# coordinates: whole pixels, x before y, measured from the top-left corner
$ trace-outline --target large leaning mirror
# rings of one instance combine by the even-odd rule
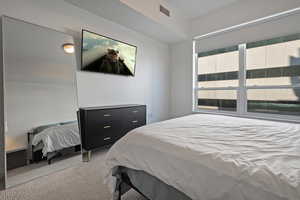
[[[7,174],[7,187],[13,186],[73,165],[76,162],[80,162],[80,138],[78,128],[76,113],[77,108],[76,85],[76,61],[72,45],[74,42],[72,36],[46,28],[3,16],[2,21],[4,66],[5,116],[5,143]]]

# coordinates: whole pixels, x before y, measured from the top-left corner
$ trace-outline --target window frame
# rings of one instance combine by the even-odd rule
[[[247,44],[245,43],[236,45],[238,46],[239,61],[238,72],[238,87],[228,87],[204,88],[198,87],[198,59],[199,57],[196,51],[196,41],[193,41],[193,102],[193,113],[200,113],[217,114],[234,116],[241,117],[261,119],[300,123],[300,116],[292,115],[287,115],[273,114],[254,112],[248,112],[247,108],[247,104],[248,100],[247,95],[248,90],[255,89],[286,89],[299,88],[300,90],[300,85],[279,85],[257,86],[258,85],[252,86],[247,86],[246,83],[247,78],[246,75],[247,70],[246,67]],[[202,91],[205,90],[235,90],[237,93],[237,106],[236,111],[232,111],[214,110],[202,108],[198,108],[198,91]],[[280,38],[287,38],[291,36],[285,36]]]

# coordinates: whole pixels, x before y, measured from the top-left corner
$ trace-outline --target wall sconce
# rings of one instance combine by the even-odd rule
[[[74,44],[70,43],[66,43],[62,45],[63,49],[65,52],[66,53],[71,54],[75,52],[75,48]]]

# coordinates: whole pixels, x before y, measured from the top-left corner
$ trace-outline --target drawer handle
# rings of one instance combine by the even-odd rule
[[[112,139],[110,138],[112,137],[107,137],[103,139],[104,141]]]
[[[138,120],[134,120],[134,121],[131,122],[133,123],[138,123]]]
[[[104,114],[104,117],[110,117],[112,115],[110,114]]]
[[[111,128],[111,126],[104,126],[104,130],[105,129]]]
[[[134,113],[138,113],[138,110],[133,110],[135,111],[131,111]]]

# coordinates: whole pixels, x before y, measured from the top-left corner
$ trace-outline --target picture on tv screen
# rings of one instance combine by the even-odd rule
[[[130,76],[134,76],[135,72],[136,57],[137,47],[117,40],[115,40],[83,29],[82,34],[82,60],[81,58],[82,65],[81,67],[83,71],[97,72],[115,74]]]

